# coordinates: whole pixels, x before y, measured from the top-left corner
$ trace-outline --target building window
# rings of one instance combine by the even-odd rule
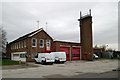
[[[17,50],[18,48],[18,42],[17,44]]]
[[[19,48],[21,48],[21,45],[19,41]]]
[[[19,41],[18,43],[18,50],[20,48]]]
[[[50,50],[51,42],[51,40],[47,39],[46,42],[46,46],[47,50]]]
[[[21,48],[23,48],[23,40],[21,43]]]
[[[18,49],[18,46],[16,42],[16,49]]]
[[[24,54],[20,54],[20,58],[25,58],[27,56]]]
[[[37,39],[36,38],[32,38],[32,47],[36,47],[37,45]]]
[[[40,39],[40,48],[43,48],[44,46],[44,40],[42,39]]]
[[[12,44],[12,49],[14,49],[14,44]]]
[[[13,49],[13,45],[11,45],[11,51]]]
[[[14,50],[15,48],[15,43],[14,45]]]
[[[14,49],[14,43],[12,46],[12,49]]]
[[[47,39],[46,42],[46,46],[49,47],[50,47],[51,43],[51,40]]]
[[[26,48],[26,41],[24,41],[24,48]]]

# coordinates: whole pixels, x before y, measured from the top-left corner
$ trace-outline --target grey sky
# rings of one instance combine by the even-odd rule
[[[119,48],[118,47],[118,3],[116,2],[17,2],[19,3],[13,2],[5,2],[3,3],[2,4],[2,22],[0,22],[4,27],[5,30],[6,28],[7,33],[7,37],[9,42],[14,40],[19,37],[25,34],[35,30],[37,29],[37,20],[41,21],[40,22],[40,27],[43,27],[45,31],[46,30],[46,26],[45,23],[48,22],[47,28],[47,32],[56,40],[68,41],[79,42],[79,31],[80,33],[79,26],[79,22],[76,20],[79,19],[79,13],[81,10],[83,14],[89,13],[88,12],[89,8],[90,9],[92,10],[93,22],[93,40],[94,44],[102,45],[104,44],[108,45],[108,47],[115,49]]]

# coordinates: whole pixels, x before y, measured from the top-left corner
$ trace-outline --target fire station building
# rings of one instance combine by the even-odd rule
[[[7,56],[11,57],[12,60],[16,60],[27,61],[33,61],[34,57],[37,53],[41,53],[53,51],[62,51],[66,52],[67,60],[67,61],[76,60],[92,60],[93,49],[92,46],[92,20],[91,11],[90,14],[88,14],[84,16],[80,15],[80,19],[77,20],[80,22],[80,35],[81,39],[80,41],[81,43],[72,42],[58,41],[54,41],[52,37],[43,30],[43,28],[41,28],[37,30],[27,34],[7,44]]]

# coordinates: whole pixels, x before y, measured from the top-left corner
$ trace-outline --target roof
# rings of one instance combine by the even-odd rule
[[[18,38],[19,39],[13,40],[15,41],[10,42],[10,44],[17,41],[23,40],[27,38],[31,37],[40,32],[43,31],[52,39],[53,38],[49,36],[43,29],[44,28],[39,28],[41,29],[38,29],[34,31],[23,36]]]
[[[82,44],[78,42],[74,42],[62,41],[53,41],[56,42],[65,43],[76,44],[80,44],[80,45]]]

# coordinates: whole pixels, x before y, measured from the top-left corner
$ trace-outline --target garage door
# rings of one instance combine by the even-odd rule
[[[60,51],[66,52],[66,60],[69,61],[70,60],[69,56],[70,58],[69,52],[70,54],[70,48],[68,47],[60,47]]]
[[[73,47],[72,50],[72,60],[80,60],[80,48],[78,47]]]
[[[13,54],[13,56],[12,60],[20,61],[19,60],[19,54]]]

